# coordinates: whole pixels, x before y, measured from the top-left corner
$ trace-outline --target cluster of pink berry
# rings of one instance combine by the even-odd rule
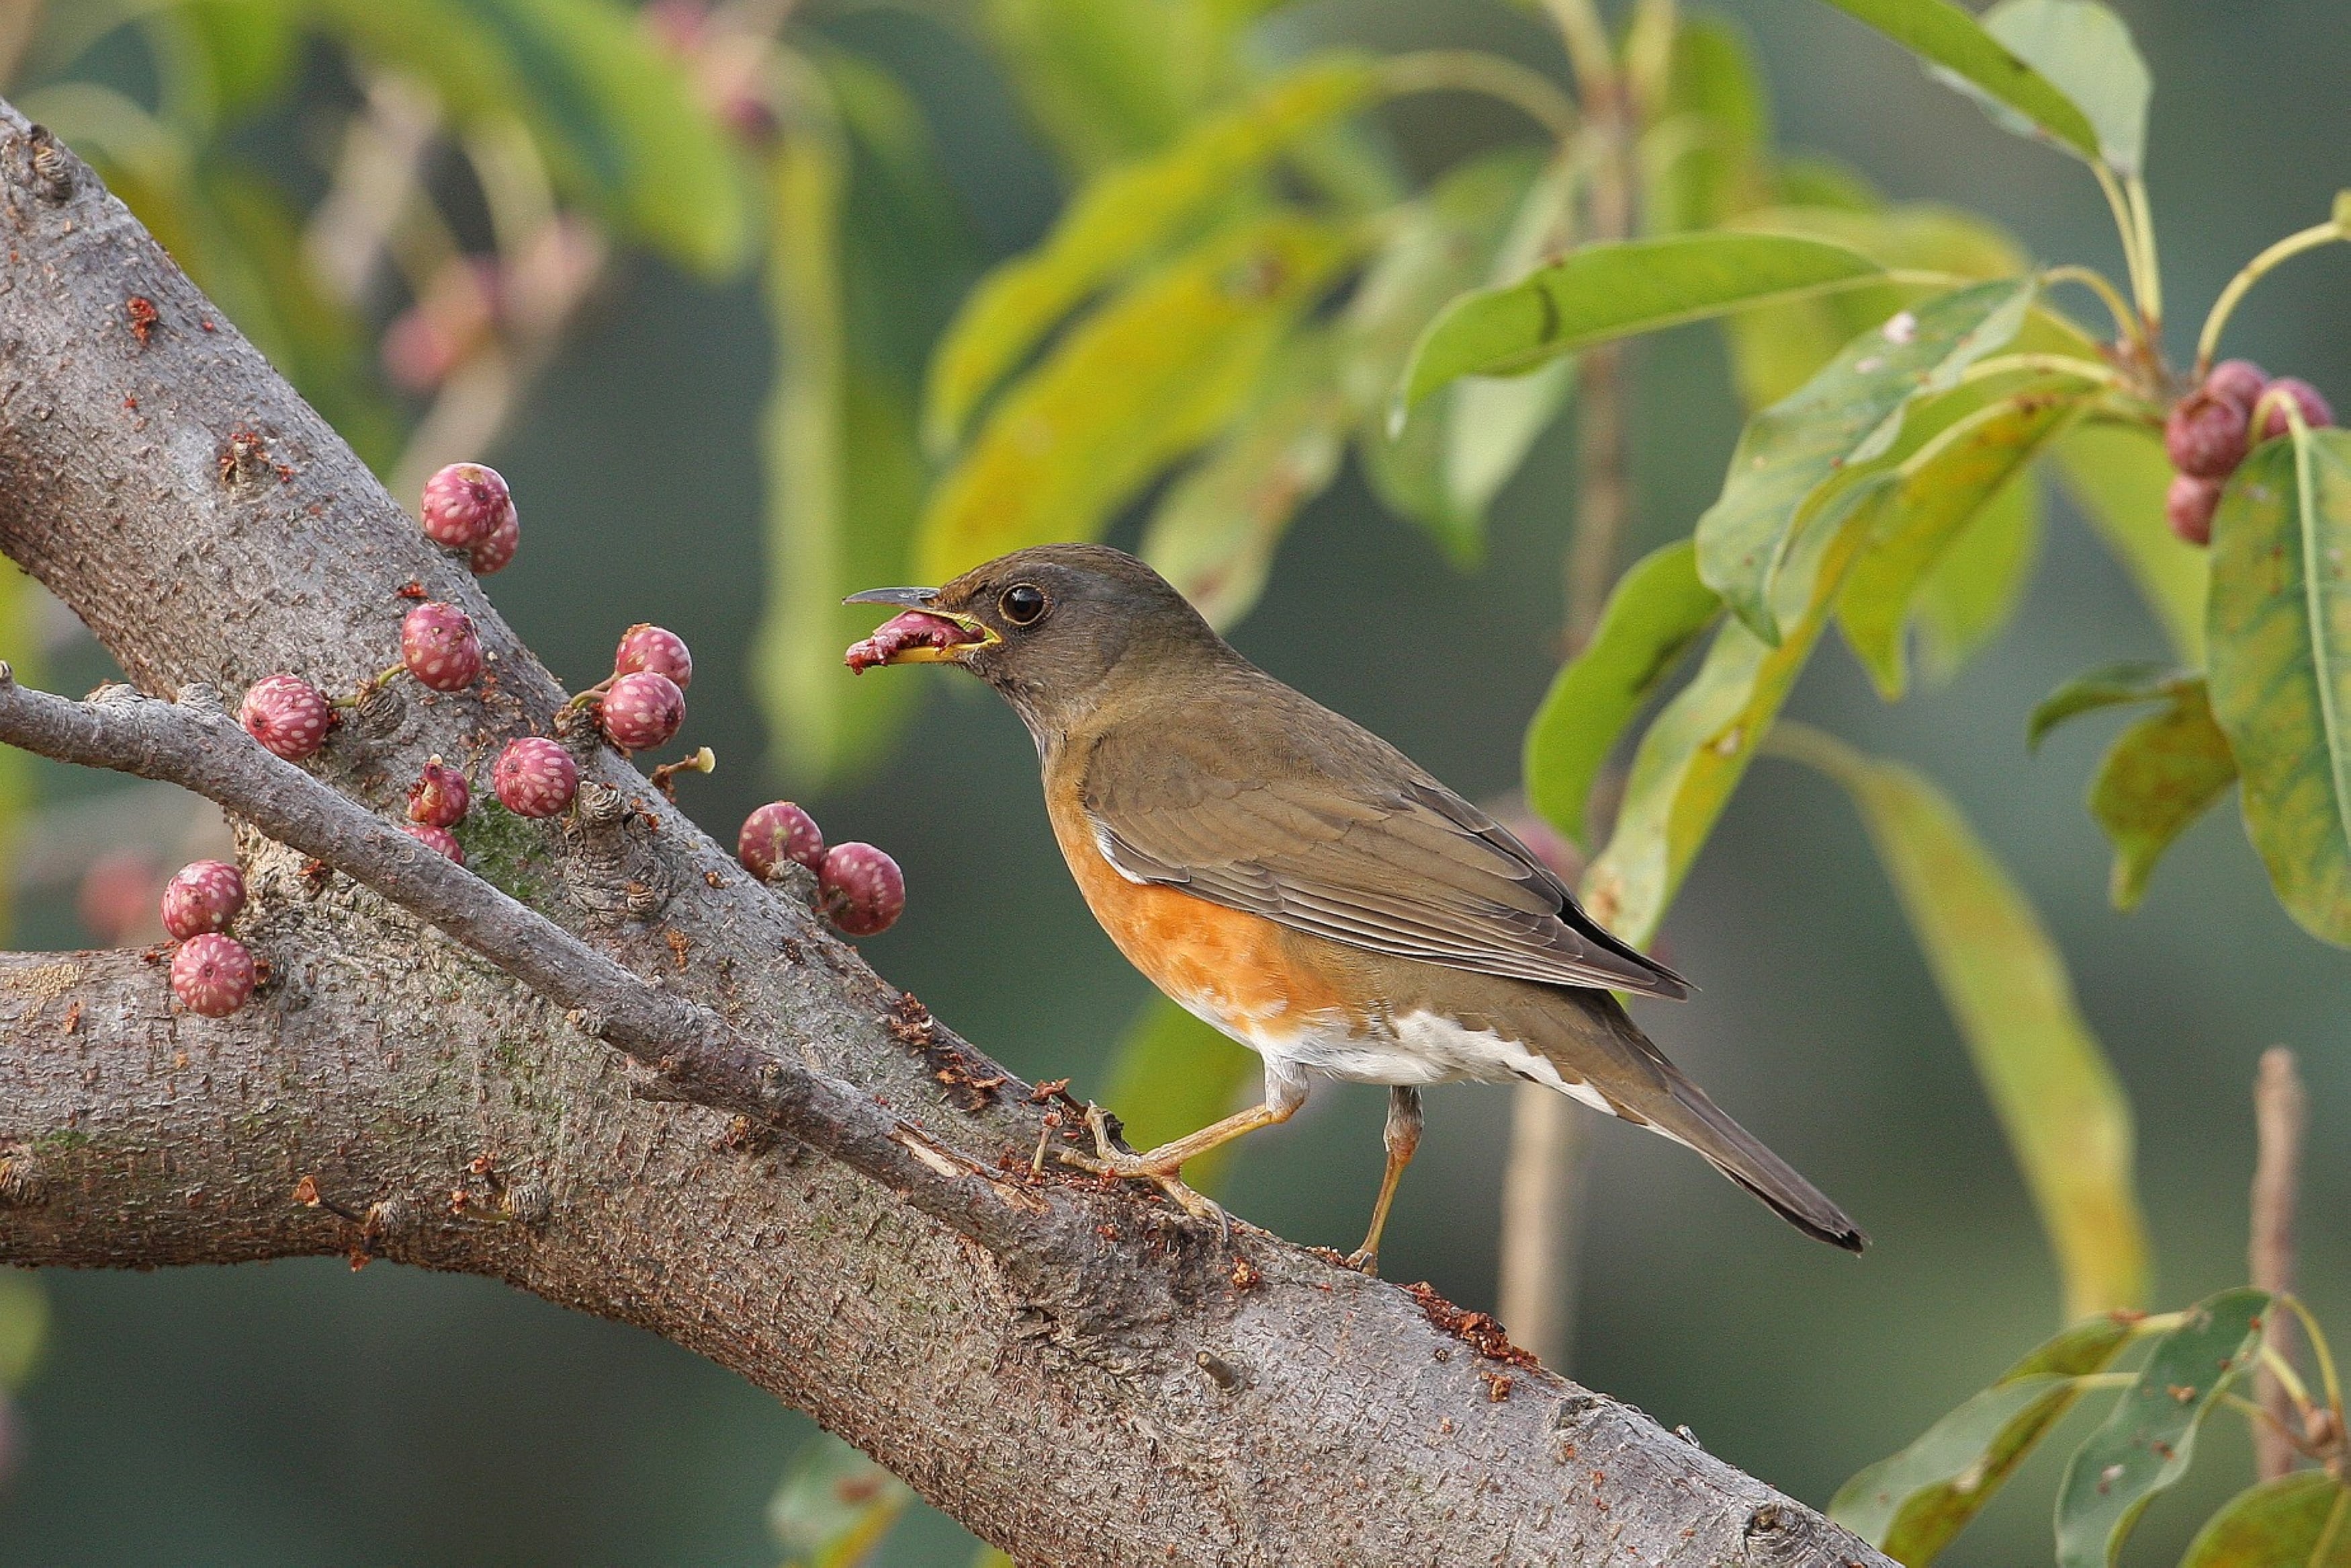
[[[533,818],[553,817],[564,810],[576,795],[579,777],[576,762],[559,743],[541,737],[525,736],[507,742],[492,766],[492,786],[500,803],[517,815]],[[464,773],[436,755],[429,760],[408,794],[408,835],[462,866],[464,852],[452,829],[469,813],[473,790]]]
[[[887,929],[904,911],[905,893],[903,873],[893,857],[869,843],[849,842],[827,847],[818,826],[803,808],[787,800],[758,806],[745,821],[738,835],[737,854],[742,864],[762,881],[772,880],[792,863],[805,867],[816,877],[819,909],[836,928],[851,937],[870,936]]]
[[[601,698],[600,724],[608,740],[624,752],[633,753],[664,744],[678,732],[685,714],[684,690],[692,680],[693,659],[685,643],[672,631],[641,622],[626,630],[616,651],[612,675],[574,701]]]
[[[2333,425],[2334,413],[2324,397],[2307,382],[2294,377],[2271,378],[2252,361],[2233,358],[2214,366],[2198,389],[2173,407],[2165,427],[2166,449],[2176,472],[2166,497],[2167,522],[2182,541],[2199,546],[2209,544],[2212,520],[2227,482],[2256,441],[2286,435],[2291,426],[2284,404],[2290,400],[2307,427]]]
[[[256,963],[246,945],[225,933],[246,902],[244,878],[235,865],[208,859],[185,866],[168,881],[160,901],[164,929],[178,944],[169,970],[172,992],[189,1011],[208,1017],[225,1017],[250,998],[256,981]]]

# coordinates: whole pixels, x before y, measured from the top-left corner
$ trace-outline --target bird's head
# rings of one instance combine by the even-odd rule
[[[1143,669],[1181,671],[1188,660],[1231,658],[1230,650],[1177,591],[1146,564],[1111,546],[1061,543],[1019,550],[984,563],[938,588],[881,587],[852,595],[844,603],[899,606],[902,612],[846,652],[852,670],[907,662],[947,662],[963,666],[1001,691],[1041,741],[1100,703],[1127,677]]]

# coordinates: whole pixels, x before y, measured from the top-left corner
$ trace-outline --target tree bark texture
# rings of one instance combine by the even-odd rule
[[[0,956],[0,1263],[127,1267],[342,1253],[486,1275],[687,1345],[811,1414],[1029,1568],[1136,1564],[1885,1563],[1863,1543],[1630,1409],[1531,1366],[1485,1321],[1249,1228],[1194,1222],[1147,1189],[1111,1188],[1031,1156],[1079,1129],[876,976],[786,888],[758,884],[612,752],[575,736],[588,785],[570,818],[538,825],[477,809],[464,873],[394,832],[403,786],[435,752],[475,772],[510,734],[550,732],[564,694],[483,596],[69,152],[0,104],[0,546],[88,621],[135,684],[77,704],[0,682],[0,733],[47,754],[182,782],[231,808],[255,898],[240,928],[270,971],[253,1005],[216,1022],[172,1007],[160,950]],[[406,587],[469,612],[492,661],[477,691],[437,695],[398,679],[371,689],[309,765],[284,764],[248,744],[211,698],[283,669],[347,695],[394,661]]]

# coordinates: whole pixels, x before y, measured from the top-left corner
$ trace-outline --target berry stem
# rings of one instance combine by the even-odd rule
[[[2340,215],[2277,241],[2249,262],[2232,278],[2216,300],[2199,335],[2193,378],[2199,383],[2210,370],[2224,326],[2248,291],[2266,274],[2291,257],[2335,241],[2351,241],[2351,230]]]
[[[572,696],[558,711],[557,718],[584,711],[591,701],[602,696],[611,686],[618,675],[609,675],[601,680]]]
[[[677,803],[674,779],[681,773],[710,774],[715,771],[716,763],[715,751],[705,744],[687,757],[655,767],[650,774],[650,782],[674,805]]]

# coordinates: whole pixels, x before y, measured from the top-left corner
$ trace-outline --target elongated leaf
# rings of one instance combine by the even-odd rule
[[[1115,511],[1163,469],[1219,431],[1249,399],[1269,355],[1354,246],[1353,230],[1301,215],[1284,213],[1228,228],[1152,274],[1073,327],[1048,359],[1004,396],[961,461],[935,488],[917,539],[917,570],[929,581],[944,581],[971,565],[1022,545],[1096,535]]]
[[[2028,278],[1976,285],[1927,302],[1857,338],[1802,388],[1750,420],[1734,452],[1721,495],[1700,520],[1697,532],[1700,576],[1762,641],[1777,642],[1782,629],[1771,607],[1773,580],[1813,513],[1832,492],[1848,488],[1895,445],[1912,403],[1954,387],[1968,367],[2007,344],[2022,326],[2036,288]]]
[[[2022,474],[2053,438],[2078,416],[2092,388],[2086,381],[2055,379],[2001,400],[1949,427],[1898,467],[1894,483],[1882,488],[1869,503],[1869,535],[1844,583],[1839,600],[1839,620],[1846,638],[1887,701],[1901,697],[1907,684],[1903,633],[1922,585],[1952,542],[2006,485],[2027,483]]]
[[[2151,78],[2124,21],[2099,0],[2005,0],[1982,16],[1982,28],[2036,70],[2079,108],[2096,135],[2100,155],[2110,167],[2128,176],[2142,172]]]
[[[2166,709],[2126,728],[2108,752],[2089,789],[2088,806],[2116,849],[2109,895],[2116,909],[2129,910],[2139,903],[2156,864],[2168,846],[2220,798],[2238,775],[2235,759],[2211,712],[2203,680],[2179,682]]]
[[[784,1550],[786,1568],[853,1568],[868,1560],[913,1499],[912,1490],[882,1467],[837,1438],[821,1434],[799,1449],[769,1504],[767,1517],[771,1532]]]
[[[1379,86],[1378,73],[1367,60],[1343,58],[1311,62],[1274,81],[1242,106],[1199,122],[1163,153],[1109,171],[1080,191],[1042,245],[993,270],[969,296],[938,349],[926,391],[923,421],[925,443],[935,452],[952,448],[982,399],[1075,306],[1102,286],[1142,265],[1280,152],[1311,130],[1363,105]]]
[[[2323,1471],[2307,1470],[2277,1477],[2241,1491],[2206,1521],[2181,1559],[2179,1568],[2351,1568],[2351,1491]]]
[[[2241,1288],[2216,1293],[2189,1311],[2186,1322],[2157,1341],[2133,1386],[2123,1394],[2105,1421],[2074,1455],[2061,1484],[2056,1508],[2057,1568],[2109,1568],[2147,1503],[2183,1477],[2191,1460],[2198,1427],[2231,1381],[2254,1360],[2270,1297],[2267,1292]]]
[[[1140,553],[1215,626],[1227,628],[1248,613],[1262,592],[1278,543],[1298,509],[1330,484],[1343,454],[1352,410],[1338,384],[1336,348],[1328,330],[1309,327],[1285,348],[1253,404],[1213,450],[1172,489],[1147,524]]]
[[[2027,478],[2014,482],[1994,494],[1947,547],[1918,587],[1912,607],[1920,670],[1930,687],[1947,683],[1975,653],[1993,640],[2011,620],[2022,601],[2037,563],[2043,506],[2041,486]]]
[[[1162,4],[1155,0],[987,0],[977,9],[985,32],[1028,111],[1068,167],[1082,175],[1166,145],[1180,132],[1187,116],[1229,66],[1220,38],[1202,24],[1211,20],[1200,7]]]
[[[1641,738],[1612,837],[1582,879],[1583,903],[1597,920],[1634,945],[1646,944],[1763,737],[1768,733],[1826,623],[1838,587],[1862,535],[1852,523],[1853,495],[1835,502],[1794,548],[1774,587],[1783,637],[1776,647],[1765,644],[1736,618],[1724,620],[1690,682],[1661,709]]]
[[[706,275],[725,275],[745,260],[753,230],[749,195],[726,132],[692,82],[683,63],[664,52],[632,14],[609,0],[403,0],[396,7],[373,0],[308,0],[322,21],[368,59],[423,77],[461,124],[519,113],[564,186],[633,233]]]
[[[2164,516],[2164,497],[2173,473],[2158,433],[2140,427],[2105,423],[2081,424],[2059,440],[2053,450],[2057,472],[2066,491],[2109,550],[2125,567],[2181,663],[2199,667],[2203,661],[2205,610],[2210,568],[2209,553],[2181,542],[2170,533]]]
[[[1851,793],[2011,1146],[2059,1265],[2068,1318],[2144,1305],[2147,1249],[2134,1181],[2132,1119],[2126,1099],[2077,1004],[2063,958],[2031,904],[1950,801],[1926,777],[1897,763],[1871,758],[1817,731],[1782,724],[1773,748],[1830,774]]]
[[[1161,996],[1154,995],[1138,1014],[1108,1064],[1105,1104],[1121,1116],[1127,1142],[1138,1151],[1184,1137],[1234,1111],[1261,1068],[1257,1054]],[[1228,1144],[1186,1165],[1185,1182],[1204,1192],[1212,1190],[1234,1146]]]
[[[2161,665],[2142,661],[2125,661],[2096,668],[2066,680],[2037,705],[2028,719],[2028,747],[2035,750],[2051,731],[2075,717],[2114,706],[2151,701],[2169,695],[2185,678]]]
[[[1690,16],[1676,30],[1665,101],[1643,145],[1649,223],[1656,232],[1670,233],[1710,227],[1772,199],[1764,158],[1771,139],[1767,94],[1746,32],[1725,16]]]
[[[2045,138],[2091,161],[2100,157],[2100,140],[2087,117],[2064,92],[1988,32],[1963,9],[1944,0],[1828,0],[1832,4],[1883,32],[1955,81],[2010,109]],[[2002,120],[2013,130],[2017,122]]]
[[[1859,1471],[1840,1489],[1829,1506],[1830,1516],[1909,1568],[1925,1568],[1991,1500],[2030,1452],[2080,1397],[2079,1376],[2102,1371],[2131,1339],[2131,1318],[2104,1314],[2067,1329],[1935,1424],[1907,1448]]]
[[[1513,374],[1593,344],[1873,280],[1881,268],[1847,248],[1794,235],[1712,232],[1585,246],[1507,286],[1479,291],[1455,301],[1430,324],[1405,369],[1398,407],[1407,408],[1459,376]]]
[[[39,1362],[49,1322],[48,1302],[41,1275],[29,1270],[13,1269],[0,1273],[0,1394],[21,1388]]]
[[[1697,579],[1694,545],[1686,539],[1659,548],[1627,570],[1613,591],[1589,644],[1559,671],[1527,732],[1522,763],[1528,805],[1578,844],[1586,842],[1585,811],[1593,785],[1604,763],[1640,707],[1720,611],[1719,600]]]
[[[2211,587],[2207,639],[2211,706],[2243,774],[2242,804],[2247,830],[2287,911],[2312,934],[2337,945],[2351,944],[2351,590],[2346,590],[2346,555],[2351,555],[2351,432],[2324,428],[2266,443],[2249,456],[2230,483],[2213,524]]]

